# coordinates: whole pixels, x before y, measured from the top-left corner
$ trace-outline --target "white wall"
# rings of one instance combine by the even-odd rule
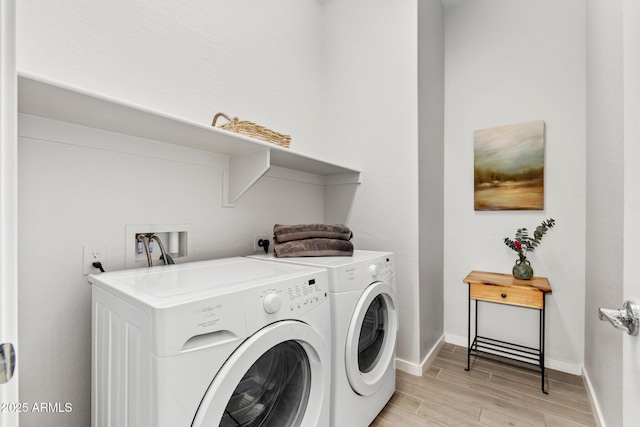
[[[623,280],[624,204],[624,137],[622,0],[606,2],[589,0],[587,4],[587,164],[586,280],[585,327],[588,332],[585,337],[585,374],[594,389],[601,414],[607,425],[614,426],[622,425],[622,370],[619,363],[612,363],[620,358],[622,351],[623,334],[612,329],[608,322],[601,322],[596,315],[598,307],[618,308],[624,299],[622,289]]]
[[[202,123],[209,123],[216,112],[221,111],[247,119],[292,136],[291,147],[309,154],[318,153],[322,140],[321,101],[322,97],[322,22],[321,7],[316,0],[244,0],[240,1],[208,0],[190,1],[188,8],[178,2],[167,0],[64,1],[24,0],[18,6],[18,69],[44,75],[50,78]]]
[[[20,366],[11,360],[10,352],[22,353],[18,340],[18,259],[17,255],[18,241],[17,225],[18,219],[17,205],[18,189],[18,180],[17,160],[18,156],[17,139],[17,114],[16,110],[17,94],[16,63],[16,1],[9,0],[0,2],[0,344],[4,350],[2,363],[3,371],[0,387],[0,402],[19,402]],[[19,413],[3,410],[0,414],[0,425],[10,426],[18,424]]]
[[[473,268],[508,272],[516,257],[501,241],[521,226],[533,227],[550,215],[559,222],[531,259],[537,275],[549,276],[555,292],[548,300],[548,356],[560,368],[581,365],[584,338],[585,148],[584,7],[580,1],[491,0],[462,3],[446,12],[444,184],[438,182],[438,173],[419,175],[418,168],[439,155],[435,144],[424,157],[422,131],[430,142],[438,140],[437,128],[422,128],[418,93],[425,81],[418,71],[425,20],[417,18],[425,4],[387,0],[339,0],[321,6],[314,0],[198,1],[185,8],[174,2],[97,2],[25,0],[18,7],[19,69],[206,123],[220,109],[293,135],[292,149],[329,159],[336,159],[363,170],[363,185],[340,195],[334,187],[323,196],[339,203],[324,206],[322,187],[265,177],[231,209],[220,208],[220,174],[214,158],[182,148],[163,158],[166,147],[149,141],[149,156],[135,156],[125,150],[98,150],[81,146],[84,139],[105,138],[102,133],[65,127],[59,139],[29,137],[25,132],[53,130],[54,124],[27,127],[23,118],[20,160],[20,256],[23,401],[72,401],[75,411],[68,417],[24,416],[23,425],[87,425],[89,406],[89,290],[79,270],[82,244],[106,243],[109,269],[124,267],[124,225],[137,222],[193,223],[196,236],[195,260],[250,252],[251,236],[276,222],[322,221],[347,223],[354,229],[357,248],[396,252],[401,319],[398,354],[404,368],[418,366],[438,330],[420,310],[433,304],[431,285],[422,286],[420,232],[424,230],[426,207],[444,215],[444,328],[449,339],[466,345],[466,288],[461,279]],[[545,212],[474,212],[472,206],[473,130],[538,118],[547,123]],[[506,309],[481,320],[509,340],[536,334],[538,316]],[[435,206],[419,205],[428,176],[435,181],[429,201],[445,200],[442,214]],[[147,164],[159,185],[161,171],[169,180],[168,194],[135,167]],[[139,204],[140,195],[148,191],[164,208]],[[435,44],[442,28],[436,26],[426,32]],[[109,135],[122,144],[129,139]]]
[[[419,307],[420,323],[420,361],[424,360],[432,350],[435,350],[444,333],[443,269],[444,263],[443,249],[444,245],[444,61],[444,10],[441,2],[435,1],[418,1],[418,87],[419,101],[418,105],[419,121],[419,207],[420,221],[419,226],[420,270]]]
[[[367,0],[341,0],[328,2],[324,7],[327,96],[327,138],[321,145],[325,157],[337,153],[347,163],[363,169],[363,183],[357,190],[347,220],[352,226],[358,247],[364,249],[393,251],[396,257],[400,326],[397,354],[402,366],[419,364],[419,311],[418,194],[417,40],[417,1]]]
[[[82,245],[106,244],[108,270],[124,268],[125,225],[140,223],[192,223],[194,248],[189,261],[251,253],[253,234],[271,232],[274,223],[323,222],[324,187],[269,176],[262,179],[231,209],[221,207],[221,171],[215,155],[71,126],[20,118],[19,187],[19,310],[21,382],[20,401],[70,403],[74,406],[70,414],[24,414],[20,426],[86,426],[90,424],[90,289],[81,273]],[[293,135],[292,148],[310,154],[322,151],[322,103],[321,8],[315,0],[197,1],[186,7],[174,2],[89,2],[79,1],[54,2],[30,0],[18,4],[18,69],[205,123],[209,122],[216,111],[226,111]],[[147,149],[143,156],[127,149],[127,144]]]
[[[125,228],[127,224],[192,224],[194,250],[188,260],[208,259],[252,253],[252,235],[271,232],[274,223],[323,222],[323,187],[268,177],[261,179],[232,209],[222,208],[221,169],[210,165],[206,153],[185,149],[174,149],[168,159],[166,146],[149,142],[145,156],[118,149],[87,148],[69,144],[106,137],[101,132],[64,126],[59,130],[47,124],[27,122],[26,118],[21,121],[20,137],[19,258],[19,319],[21,346],[21,402],[71,402],[74,411],[64,415],[28,413],[21,417],[21,426],[89,425],[90,397],[90,287],[81,272],[82,246],[89,244],[105,244],[107,256],[106,270],[116,270],[125,268]],[[108,135],[110,143],[141,143],[122,136]],[[49,135],[46,140],[28,135],[43,133]]]
[[[637,220],[640,213],[640,170],[637,166],[640,161],[640,123],[637,119],[640,115],[640,30],[637,24],[640,20],[640,3],[633,0],[623,0],[623,10],[624,106],[624,224],[625,237],[624,242],[624,298],[637,304],[640,300],[640,283],[637,279],[636,270],[636,261],[640,256],[640,249],[637,242],[640,237],[640,226]],[[637,409],[640,398],[640,341],[637,336],[624,335],[622,359],[623,373],[623,426],[631,427],[637,424]]]
[[[471,269],[509,273],[516,258],[515,253],[503,244],[503,237],[514,235],[518,227],[535,228],[544,218],[555,217],[557,225],[544,239],[538,250],[529,256],[536,275],[549,277],[554,293],[547,298],[547,366],[579,373],[583,360],[584,336],[585,264],[584,252],[585,236],[585,8],[582,0],[555,1],[551,0],[487,0],[463,2],[445,12],[445,263],[444,270],[445,332],[448,341],[466,345],[467,286],[461,281]],[[545,211],[473,211],[473,130],[542,119],[546,125],[545,158]],[[491,331],[491,335],[523,344],[537,345],[538,316],[536,311],[493,305],[482,305],[480,333]]]
[[[396,252],[401,322],[398,356],[414,367],[420,363],[418,236],[417,3],[361,0],[331,2],[322,9],[315,0],[289,1],[198,2],[185,9],[171,2],[124,2],[99,4],[76,1],[59,4],[32,0],[21,3],[19,10],[19,69],[205,123],[218,111],[226,111],[293,135],[292,149],[340,162],[364,169],[364,183],[358,188],[326,188],[266,176],[231,209],[221,209],[219,173],[215,157],[175,147],[166,157],[167,146],[147,141],[148,155],[135,155],[124,149],[97,149],[84,146],[87,140],[113,141],[120,147],[129,138],[66,126],[54,133],[59,124],[32,123],[28,117],[22,118],[21,158],[20,297],[23,367],[27,373],[22,384],[22,399],[32,401],[70,401],[75,409],[68,416],[24,415],[22,425],[87,425],[89,413],[89,289],[80,270],[82,244],[107,244],[107,269],[124,268],[124,226],[133,223],[193,223],[196,250],[191,260],[248,253],[253,233],[268,231],[275,222],[345,222],[354,229],[357,248]],[[161,201],[162,208],[140,202],[141,198]],[[166,193],[161,186],[161,173],[170,187]]]

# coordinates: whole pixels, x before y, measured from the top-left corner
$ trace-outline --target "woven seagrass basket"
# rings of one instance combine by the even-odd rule
[[[212,126],[216,127],[216,123],[219,117],[225,118],[228,122],[219,126],[219,128],[252,138],[274,144],[285,148],[289,148],[291,138],[289,135],[283,134],[261,126],[250,121],[244,120],[239,120],[237,117],[231,118],[227,115],[223,113],[218,113],[213,117]]]

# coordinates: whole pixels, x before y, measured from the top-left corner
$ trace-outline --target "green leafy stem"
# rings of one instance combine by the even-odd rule
[[[520,261],[525,261],[527,252],[533,252],[535,248],[539,245],[543,237],[547,232],[551,228],[555,225],[555,220],[551,218],[542,222],[541,225],[537,226],[533,233],[533,237],[529,236],[528,230],[525,228],[521,228],[517,230],[514,241],[506,236],[504,239],[504,243],[519,254]]]

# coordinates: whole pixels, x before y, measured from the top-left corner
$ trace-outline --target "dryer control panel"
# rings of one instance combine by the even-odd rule
[[[392,261],[391,257],[387,257],[383,258],[380,258],[371,262],[369,265],[369,274],[374,278],[378,280],[384,280],[393,274],[393,268]]]
[[[378,281],[382,281],[386,282],[391,281],[395,274],[394,259],[391,253],[386,255],[375,257],[350,264],[341,266],[332,270],[332,281],[330,285],[330,292],[337,293],[364,289],[373,282]]]

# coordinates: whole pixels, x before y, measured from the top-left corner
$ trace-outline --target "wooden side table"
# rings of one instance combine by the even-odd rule
[[[545,335],[545,295],[553,293],[547,278],[541,277],[534,277],[530,280],[523,280],[515,279],[512,275],[479,271],[472,271],[462,280],[469,285],[468,312],[468,341],[467,372],[470,368],[470,356],[492,359],[485,355],[493,355],[516,361],[538,366],[541,374],[541,388],[543,393],[548,394],[544,389],[545,379],[544,351]],[[520,345],[478,335],[478,301],[510,305],[539,310],[539,348],[534,348]],[[472,343],[471,338],[471,300],[475,300],[475,336]]]

